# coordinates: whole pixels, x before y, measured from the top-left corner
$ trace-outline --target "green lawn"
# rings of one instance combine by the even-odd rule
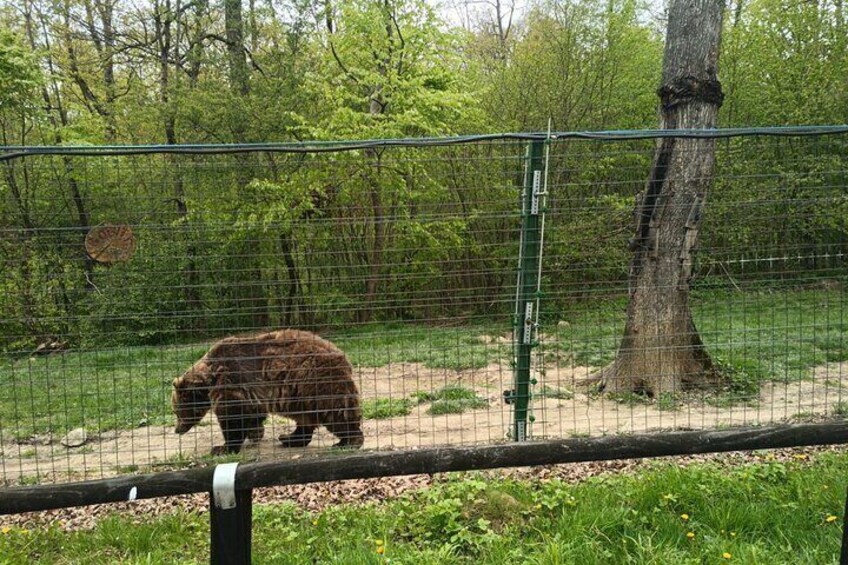
[[[182,346],[116,348],[94,352],[76,352],[37,358],[0,359],[0,442],[12,437],[25,438],[51,431],[57,435],[83,425],[91,431],[171,423],[170,381],[204,353],[209,344]],[[761,380],[797,380],[805,377],[813,366],[848,359],[848,317],[841,289],[755,292],[696,291],[692,296],[696,322],[711,353],[744,396],[751,396]],[[347,352],[354,365],[372,367],[395,363],[421,363],[429,367],[456,370],[483,367],[492,362],[509,363],[512,355],[509,319],[499,323],[453,327],[428,327],[417,325],[370,325],[347,330],[321,332]],[[540,328],[547,337],[543,349],[548,363],[600,366],[613,360],[623,326],[625,304],[622,299],[575,305],[568,312],[545,312],[550,321]]]
[[[730,369],[746,373],[759,380],[767,379],[796,380],[804,377],[806,369],[829,362],[848,360],[848,304],[842,290],[773,290],[761,292],[713,291],[693,292],[691,300],[696,325],[713,358]],[[624,325],[626,300],[605,300],[592,308],[576,309],[563,315],[568,326],[542,329],[554,338],[558,346],[546,348],[551,357],[558,353],[571,353],[577,365],[603,366],[614,359]]]
[[[674,460],[654,463],[636,473],[601,476],[572,485],[558,481],[488,480],[479,473],[456,474],[443,483],[387,502],[336,506],[317,513],[302,511],[292,504],[257,505],[254,510],[254,562],[280,564],[326,563],[485,564],[519,563],[534,564],[654,563],[659,564],[822,564],[838,562],[848,462],[847,453],[822,453],[785,462],[769,461],[767,454],[754,464],[710,463],[679,467]],[[208,518],[202,514],[182,513],[164,518],[134,520],[116,516],[102,521],[92,532],[63,533],[56,528],[26,531],[5,527],[0,537],[0,563],[208,563]]]

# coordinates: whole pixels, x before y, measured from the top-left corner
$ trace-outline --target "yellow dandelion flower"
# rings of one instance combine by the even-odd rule
[[[376,550],[377,553],[381,555],[384,554],[385,550],[385,547],[383,546],[378,546]]]
[[[736,532],[732,531],[730,533],[731,537],[735,537],[737,535]]]
[[[838,519],[837,516],[829,514],[826,518],[825,521],[828,523],[830,523],[834,522]]]
[[[693,540],[695,537],[695,533],[690,531],[690,532],[687,533],[686,536],[688,539]]]
[[[377,539],[376,541],[375,539],[375,544],[378,546],[382,546],[384,543],[382,539]]]
[[[725,560],[729,560],[732,558],[732,554],[728,552],[724,552],[722,555],[722,556]]]
[[[688,521],[689,519],[689,515],[685,513],[683,514],[681,514],[680,517],[683,521]]]
[[[318,524],[318,520],[313,520],[312,523],[313,526],[317,526]]]
[[[802,454],[796,454],[792,457],[797,460],[804,460],[808,459],[808,455],[806,454],[800,453]]]
[[[11,532],[11,527],[7,526],[3,526],[0,530],[2,533],[3,534],[7,534]]]

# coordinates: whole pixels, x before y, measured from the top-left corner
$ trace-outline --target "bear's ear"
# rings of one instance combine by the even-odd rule
[[[177,377],[173,380],[172,385],[175,388],[179,387],[179,386],[182,381],[182,377]]]

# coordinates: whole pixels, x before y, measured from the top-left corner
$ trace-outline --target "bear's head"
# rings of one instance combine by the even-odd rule
[[[173,380],[172,404],[173,410],[177,418],[175,433],[184,434],[194,427],[206,414],[211,409],[210,391],[212,384],[212,373],[209,366],[204,361],[199,361],[181,376]]]

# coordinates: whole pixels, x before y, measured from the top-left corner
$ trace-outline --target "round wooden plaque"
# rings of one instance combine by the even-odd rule
[[[100,263],[109,264],[126,261],[132,257],[135,249],[135,239],[131,228],[126,225],[116,225],[105,224],[92,228],[86,236],[85,241],[86,252],[92,259]]]

